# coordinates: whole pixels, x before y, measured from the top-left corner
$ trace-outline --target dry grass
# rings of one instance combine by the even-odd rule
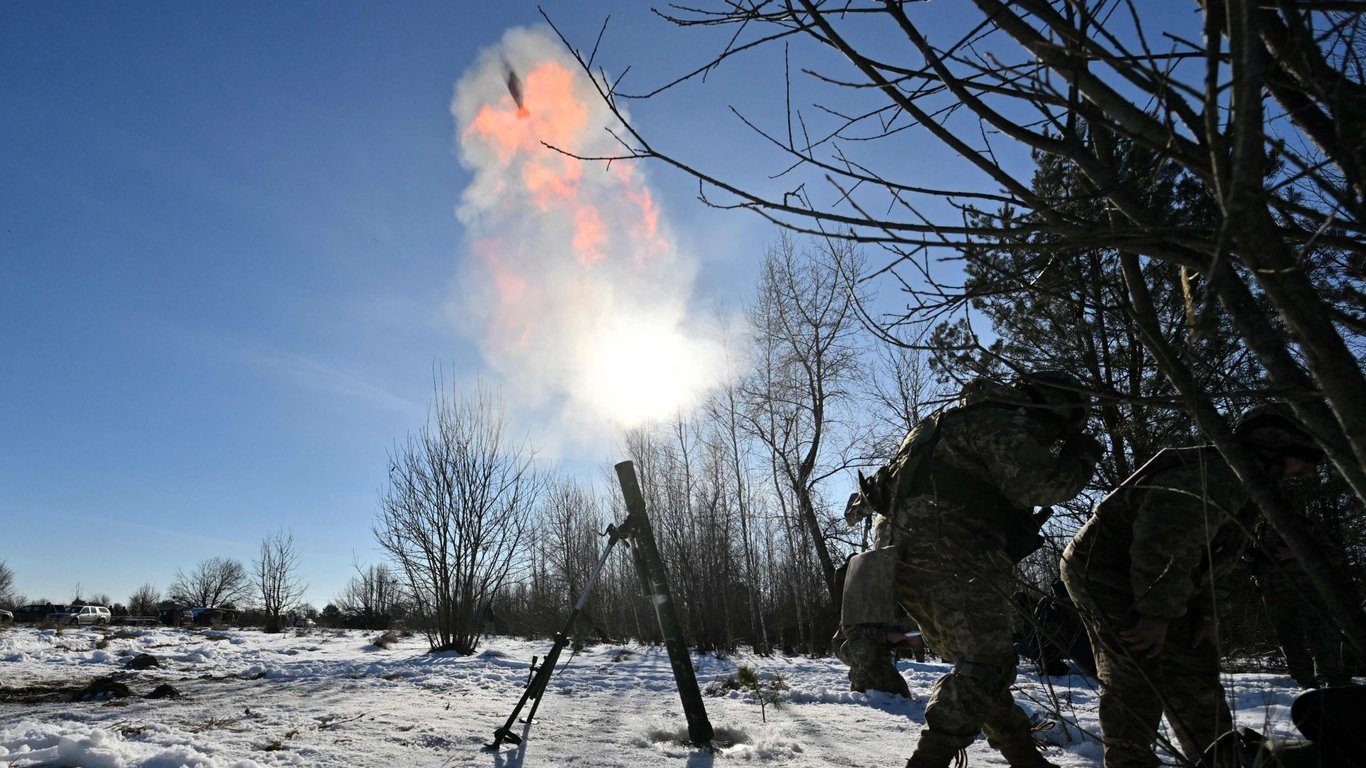
[[[284,734],[281,738],[273,740],[259,748],[263,751],[278,751],[284,749],[284,742],[292,738],[300,732],[296,729],[292,729]]]
[[[137,736],[146,731],[149,726],[144,724],[135,724],[126,721],[122,721],[113,725],[110,729],[125,737]]]

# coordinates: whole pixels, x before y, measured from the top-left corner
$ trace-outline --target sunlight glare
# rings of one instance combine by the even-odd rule
[[[579,391],[593,394],[592,407],[613,422],[629,426],[671,418],[679,411],[688,409],[697,401],[709,380],[702,350],[677,327],[656,318],[621,318],[587,341],[584,376],[587,380]]]

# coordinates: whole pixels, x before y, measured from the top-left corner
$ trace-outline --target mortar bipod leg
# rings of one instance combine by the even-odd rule
[[[529,700],[535,700],[527,716],[523,736],[529,730],[542,697],[558,662],[561,651],[565,645],[596,581],[599,577],[614,545],[622,538],[623,532],[617,526],[609,525],[606,532],[609,536],[608,542],[603,551],[569,616],[562,631],[555,636],[555,643],[531,678],[517,704],[503,726],[495,730],[493,742],[485,745],[485,749],[496,750],[505,742],[517,745],[523,740],[511,730],[523,708]]]

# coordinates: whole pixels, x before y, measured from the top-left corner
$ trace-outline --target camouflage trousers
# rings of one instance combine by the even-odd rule
[[[1194,629],[1190,614],[1170,622],[1162,651],[1154,658],[1142,658],[1127,650],[1117,633],[1135,622],[1132,596],[1087,578],[1064,557],[1061,573],[1090,635],[1100,687],[1099,712],[1106,768],[1152,768],[1161,764],[1154,750],[1164,714],[1175,733],[1178,748],[1191,763],[1199,763],[1202,754],[1217,738],[1232,728],[1232,719],[1219,678],[1218,650],[1206,642],[1192,648]],[[1237,764],[1234,754],[1227,752],[1208,756],[1209,765],[1230,768]]]
[[[1342,660],[1341,636],[1333,630],[1334,624],[1322,608],[1315,589],[1304,572],[1292,567],[1269,566],[1256,576],[1259,591],[1286,661],[1289,673],[1301,688],[1343,686],[1352,682]]]
[[[887,638],[888,632],[895,628],[884,625],[855,625],[841,628],[840,634],[835,637],[836,655],[849,666],[850,690],[860,692],[875,690],[910,697],[908,684],[893,662],[893,649]]]
[[[963,749],[984,729],[992,746],[1029,740],[1030,719],[1011,697],[1010,688],[1016,677],[1016,658],[1012,643],[1012,618],[1015,608],[1010,597],[1016,588],[1012,564],[1001,551],[968,532],[939,524],[930,529],[923,525],[899,547],[903,567],[897,583],[902,607],[917,621],[926,640],[944,659],[955,662],[952,670],[936,682],[925,710],[926,726],[920,738]]]

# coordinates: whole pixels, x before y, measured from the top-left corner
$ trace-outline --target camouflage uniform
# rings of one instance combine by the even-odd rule
[[[909,688],[893,661],[893,645],[889,638],[893,633],[904,634],[913,623],[893,600],[897,565],[887,549],[875,549],[857,556],[844,565],[837,576],[843,594],[840,629],[834,639],[836,655],[849,666],[850,689],[859,692],[877,690],[909,697]]]
[[[1315,588],[1284,542],[1269,524],[1264,521],[1257,523],[1255,555],[1252,559],[1254,578],[1283,653],[1290,674],[1302,688],[1343,686],[1351,684],[1351,678],[1344,667],[1340,635],[1330,629],[1336,625],[1322,606]],[[1321,538],[1314,535],[1313,540],[1321,543]]]
[[[1194,759],[1232,724],[1220,682],[1217,649],[1207,642],[1191,647],[1201,622],[1212,621],[1228,587],[1218,578],[1235,567],[1256,513],[1235,474],[1212,448],[1166,449],[1107,496],[1063,553],[1062,576],[1090,632],[1101,687],[1099,710],[1106,768],[1152,767],[1161,764],[1153,749],[1164,712],[1187,756]],[[1161,652],[1150,659],[1129,651],[1117,633],[1136,624],[1140,617],[1167,620],[1167,635]]]
[[[1016,672],[1011,623],[1016,582],[1010,550],[1017,549],[1020,531],[1038,537],[1031,509],[1074,497],[1092,475],[1100,450],[1096,442],[1081,432],[1065,441],[1057,452],[1058,430],[1016,408],[983,405],[948,410],[939,416],[937,442],[915,492],[896,503],[888,525],[899,533],[895,547],[901,566],[898,582],[901,606],[918,622],[927,642],[955,667],[935,684],[925,711],[925,725],[910,765],[940,765],[985,729],[990,743],[1002,751],[1012,765],[1046,765],[1029,736],[1030,720],[1009,694]]]
[[[860,692],[873,690],[886,692],[906,697],[910,696],[909,686],[893,661],[895,652],[892,643],[887,639],[891,633],[906,631],[901,627],[885,625],[861,624],[841,628],[841,637],[837,639],[836,656],[849,666],[850,690]]]
[[[1096,674],[1094,655],[1091,648],[1090,639],[1079,613],[1061,578],[1053,583],[1053,593],[1039,612],[1039,625],[1044,637],[1057,644],[1063,652],[1083,674],[1094,678]]]
[[[1022,591],[1016,593],[1015,598],[1019,607],[1016,618],[1015,643],[1018,657],[1032,661],[1039,674],[1045,676],[1063,676],[1072,674],[1073,670],[1065,659],[1071,658],[1084,673],[1094,676],[1094,662],[1080,618],[1064,590],[1062,596],[1044,595],[1036,600],[1032,594]]]

